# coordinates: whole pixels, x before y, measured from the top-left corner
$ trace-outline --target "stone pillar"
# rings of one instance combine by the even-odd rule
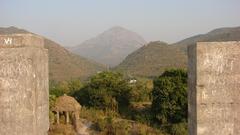
[[[69,112],[68,111],[64,112],[66,113],[66,124],[69,124]]]
[[[41,37],[30,34],[14,34],[12,35],[0,35],[0,115],[0,135],[46,135],[49,127],[49,123],[48,86],[48,51],[44,47],[44,41]]]
[[[56,114],[57,120],[57,124],[59,124],[60,123],[59,118],[60,120],[59,112],[58,110]]]
[[[240,42],[201,42],[188,48],[188,57],[189,61],[188,68],[188,83],[189,121],[189,135],[240,135]]]

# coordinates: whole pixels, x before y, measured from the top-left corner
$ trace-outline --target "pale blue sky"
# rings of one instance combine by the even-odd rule
[[[121,26],[138,33],[148,41],[157,40],[165,41],[171,43],[193,35],[204,33],[216,28],[223,27],[227,27],[240,26],[240,0],[0,0],[0,27],[14,26],[25,29],[38,34],[43,35],[60,43],[65,46],[70,46],[78,44],[85,40],[95,36],[107,29],[114,26]]]

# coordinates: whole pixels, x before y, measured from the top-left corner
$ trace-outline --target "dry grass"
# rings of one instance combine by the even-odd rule
[[[48,135],[77,135],[76,131],[75,131],[73,126],[71,125],[60,124],[58,125],[51,125],[50,128]]]
[[[57,98],[55,104],[55,108],[54,106],[53,110],[62,112],[63,111],[73,112],[74,111],[80,111],[81,107],[81,106],[73,97],[64,95],[62,96]]]

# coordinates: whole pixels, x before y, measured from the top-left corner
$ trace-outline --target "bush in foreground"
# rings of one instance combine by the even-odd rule
[[[187,73],[185,70],[179,69],[173,69],[165,71],[161,76],[154,80],[154,87],[152,93],[152,99],[153,97],[152,106],[152,110],[155,117],[161,124],[174,123],[184,122],[187,121]]]
[[[86,106],[104,110],[111,109],[111,110],[118,111],[118,107],[124,106],[128,106],[131,98],[130,91],[131,89],[127,81],[127,80],[124,79],[122,74],[113,72],[101,72],[91,78],[90,82],[82,89],[74,93],[74,96],[81,104]]]

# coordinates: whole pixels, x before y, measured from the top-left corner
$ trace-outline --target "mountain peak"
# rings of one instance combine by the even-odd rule
[[[118,65],[126,56],[144,45],[146,42],[141,36],[136,33],[126,29],[120,26],[115,26],[111,28],[98,35],[94,38],[87,40],[81,44],[71,49],[74,52],[81,55],[94,60],[101,63],[112,67]]]
[[[110,30],[127,30],[127,29],[121,26],[115,26],[109,29]]]
[[[139,41],[139,39],[143,42],[145,42],[145,40],[139,35],[135,32],[132,31],[120,26],[115,26],[111,28],[103,32],[103,33],[98,36],[102,37],[113,38],[119,37],[118,38],[122,37],[123,38],[128,38],[126,37],[124,36],[130,36],[129,38],[134,38],[134,39],[138,38]]]
[[[106,31],[104,32],[116,32],[121,33],[119,32],[131,33],[138,34],[136,33],[121,26],[115,26],[113,27],[112,27]]]

